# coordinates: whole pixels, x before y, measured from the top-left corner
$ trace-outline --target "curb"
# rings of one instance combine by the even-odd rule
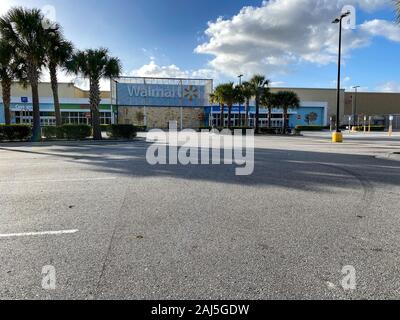
[[[92,140],[70,141],[64,141],[60,140],[37,142],[10,142],[0,143],[0,148],[5,147],[33,147],[50,146],[54,146],[61,145],[59,146],[68,145],[99,145],[118,144],[125,143],[125,144],[137,142],[145,142],[146,140],[142,138],[137,138],[130,140],[102,140],[98,141]]]

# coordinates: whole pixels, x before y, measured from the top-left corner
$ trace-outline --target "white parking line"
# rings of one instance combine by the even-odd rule
[[[51,231],[37,232],[21,233],[1,234],[0,233],[0,238],[4,238],[21,237],[35,236],[54,235],[73,234],[78,232],[80,230],[75,229],[73,230],[69,230]]]

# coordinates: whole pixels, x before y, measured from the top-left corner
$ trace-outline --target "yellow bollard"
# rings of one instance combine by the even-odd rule
[[[334,132],[332,135],[332,142],[335,143],[342,143],[343,141],[343,134],[340,132]]]

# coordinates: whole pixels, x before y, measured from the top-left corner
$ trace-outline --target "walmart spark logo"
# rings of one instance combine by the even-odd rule
[[[194,98],[198,98],[199,96],[198,89],[191,85],[184,89],[184,97],[187,98],[192,102]]]

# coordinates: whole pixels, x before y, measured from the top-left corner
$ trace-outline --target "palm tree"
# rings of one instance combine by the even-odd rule
[[[255,132],[259,134],[259,128],[260,108],[260,100],[263,94],[264,94],[269,90],[268,85],[269,85],[269,81],[265,76],[261,75],[254,75],[252,79],[249,81],[251,85],[253,91],[253,95],[255,98],[256,109],[255,124]]]
[[[215,89],[213,93],[210,95],[210,99],[212,103],[218,103],[220,107],[220,127],[223,128],[224,126],[224,115],[225,103],[223,95],[223,87],[222,85],[218,85]]]
[[[8,43],[3,40],[0,40],[0,77],[2,89],[2,94],[3,102],[5,117],[5,124],[10,126],[11,122],[11,113],[10,109],[11,99],[11,88],[13,75],[13,71],[10,69],[13,53],[12,47],[8,45]]]
[[[232,123],[231,119],[232,109],[233,105],[238,101],[239,90],[235,87],[233,82],[228,83],[220,84],[216,89],[216,91],[221,100],[221,104],[223,105],[227,105],[228,107],[228,128],[231,128]]]
[[[250,83],[248,82],[244,82],[241,87],[241,93],[245,101],[245,126],[248,126],[249,113],[250,103],[251,98],[252,100],[253,95],[253,91]]]
[[[11,112],[10,108],[11,100],[11,88],[12,82],[15,78],[19,79],[24,80],[25,75],[23,66],[21,62],[14,54],[14,50],[10,44],[3,39],[0,39],[0,79],[2,90],[2,94],[5,116],[5,124],[10,126],[11,122]]]
[[[16,7],[9,10],[7,14],[0,18],[0,33],[3,39],[13,47],[14,52],[24,63],[27,73],[27,78],[31,87],[32,93],[33,117],[33,124],[32,141],[38,141],[41,139],[40,120],[40,106],[38,88],[38,84],[42,68],[45,64],[46,60],[46,43],[49,35],[53,30],[49,28],[44,28],[44,17],[42,13],[39,9],[28,9],[20,7]]]
[[[275,94],[268,91],[266,92],[264,92],[264,93],[260,99],[260,104],[268,109],[268,128],[271,129],[272,127],[272,114],[273,108],[277,107],[279,106],[276,106],[275,98]]]
[[[90,90],[89,97],[92,116],[93,138],[97,141],[102,139],[100,123],[100,116],[99,105],[101,101],[100,92],[100,80],[105,78],[106,79],[119,78],[122,68],[119,58],[111,57],[108,50],[104,48],[99,49],[90,49],[83,51],[79,51],[73,55],[71,59],[67,64],[67,70],[71,73],[84,78],[89,79]]]
[[[300,100],[298,96],[295,92],[291,91],[278,91],[274,96],[274,104],[277,106],[281,107],[283,110],[283,130],[285,134],[287,132],[288,122],[288,110],[289,108],[294,109],[298,109],[300,106]]]
[[[46,50],[47,61],[47,65],[49,69],[51,82],[51,86],[53,94],[55,113],[56,123],[57,127],[62,125],[62,119],[61,115],[59,98],[58,93],[58,89],[57,68],[61,67],[61,68],[65,67],[66,63],[71,57],[73,53],[73,44],[65,39],[62,33],[60,26],[57,25],[55,32],[49,35]]]

